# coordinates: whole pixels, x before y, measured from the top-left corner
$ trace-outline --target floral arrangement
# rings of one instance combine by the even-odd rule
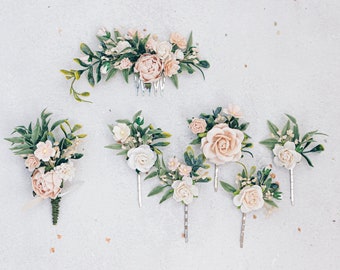
[[[163,160],[157,159],[155,164],[156,170],[149,173],[145,180],[158,176],[161,184],[152,189],[148,196],[152,196],[164,192],[160,202],[160,204],[171,197],[177,202],[183,203],[185,208],[185,227],[184,234],[186,242],[188,241],[188,206],[198,195],[198,189],[196,185],[198,183],[205,183],[211,180],[206,169],[208,169],[210,165],[205,164],[205,158],[202,153],[196,157],[192,148],[189,146],[184,153],[184,162],[181,163],[176,157],[172,157],[166,165]]]
[[[128,165],[131,169],[135,170],[137,174],[138,190],[138,200],[140,208],[141,206],[141,191],[140,184],[141,186],[140,174],[149,172],[153,168],[158,157],[163,152],[157,147],[164,147],[170,144],[170,143],[163,140],[171,136],[169,133],[163,131],[159,128],[155,128],[150,124],[146,126],[144,124],[144,119],[142,115],[142,111],[138,111],[133,117],[132,121],[124,119],[122,120],[117,120],[117,125],[108,125],[116,143],[106,146],[106,148],[117,150],[121,150],[116,155],[122,155],[126,157]]]
[[[296,164],[300,162],[303,157],[306,160],[309,166],[314,167],[310,159],[307,155],[314,152],[318,153],[324,151],[324,148],[322,144],[315,145],[316,140],[314,138],[315,135],[327,135],[322,133],[317,130],[308,132],[301,137],[299,129],[296,119],[292,116],[287,114],[288,120],[281,130],[274,124],[270,121],[267,121],[268,126],[271,133],[271,138],[259,142],[264,145],[272,151],[274,155],[274,161],[275,165],[283,167],[290,170],[291,190],[291,202],[294,206],[294,197],[293,186],[294,182],[293,177],[293,170]]]
[[[209,68],[209,63],[204,60],[200,60],[198,55],[199,51],[197,47],[193,45],[192,32],[189,36],[188,40],[176,32],[171,33],[169,41],[158,40],[157,35],[149,34],[144,31],[130,30],[124,34],[117,30],[112,33],[103,28],[98,31],[97,36],[100,43],[99,50],[94,52],[84,43],[79,46],[84,55],[73,60],[83,68],[78,70],[61,70],[65,77],[72,80],[70,90],[70,94],[78,101],[86,101],[81,98],[91,95],[89,92],[77,92],[74,88],[75,81],[80,79],[83,73],[87,72],[87,79],[90,85],[93,86],[101,81],[104,76],[106,81],[113,77],[120,70],[127,83],[130,74],[134,74],[138,94],[139,87],[143,93],[153,87],[155,91],[163,90],[166,76],[170,79],[178,89],[178,74],[187,71],[190,75],[197,69],[204,75],[202,68]]]
[[[214,183],[215,191],[217,191],[218,183],[218,165],[239,161],[243,156],[244,152],[251,154],[247,149],[253,146],[248,140],[250,138],[245,132],[249,124],[246,122],[241,123],[240,119],[243,117],[239,107],[235,105],[230,105],[226,108],[218,107],[210,114],[201,113],[198,118],[193,118],[188,120],[190,130],[197,136],[190,144],[200,144],[204,155],[211,163],[215,164],[215,172]]]
[[[248,173],[247,168],[242,163],[238,163],[243,166],[242,172],[237,175],[237,188],[234,187],[226,182],[220,181],[221,185],[226,191],[231,193],[234,195],[233,200],[234,205],[240,209],[242,213],[242,222],[240,242],[240,247],[243,247],[244,234],[246,214],[252,211],[257,210],[261,208],[266,204],[272,207],[278,207],[274,200],[281,200],[281,196],[282,192],[279,191],[279,184],[277,181],[273,182],[276,176],[272,171],[271,167],[267,167],[257,170],[255,166],[251,167]]]
[[[5,139],[12,143],[13,147],[9,148],[16,154],[24,158],[26,167],[31,174],[31,180],[33,191],[33,196],[39,198],[37,200],[50,199],[52,207],[52,217],[53,225],[56,225],[58,220],[61,197],[65,194],[64,186],[72,181],[75,175],[75,170],[72,159],[78,159],[82,158],[83,154],[77,152],[77,148],[85,134],[75,134],[82,126],[77,124],[72,127],[66,119],[59,120],[50,125],[50,119],[51,113],[47,113],[44,109],[41,114],[35,125],[30,123],[28,127],[22,126],[17,126],[14,131],[18,136]],[[54,132],[59,127],[63,134],[63,138],[59,138]]]

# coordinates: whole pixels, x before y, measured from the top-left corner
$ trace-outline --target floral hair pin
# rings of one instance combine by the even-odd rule
[[[137,96],[140,90],[143,96],[147,90],[150,94],[152,87],[155,95],[160,91],[162,95],[165,85],[165,78],[169,77],[174,84],[178,89],[178,74],[187,71],[190,75],[197,69],[204,75],[202,69],[211,67],[207,61],[199,59],[199,51],[197,47],[193,45],[192,32],[187,40],[179,34],[174,32],[170,35],[169,41],[159,40],[156,35],[134,30],[129,30],[125,35],[117,30],[112,33],[103,28],[98,31],[97,36],[100,43],[99,50],[94,52],[84,43],[79,46],[84,55],[73,60],[83,68],[76,70],[61,70],[65,77],[72,80],[70,90],[70,94],[78,101],[86,101],[81,98],[91,95],[89,92],[77,92],[74,88],[75,81],[80,79],[83,74],[87,72],[87,79],[90,85],[93,86],[98,83],[105,77],[106,81],[113,77],[120,70],[127,83],[130,74],[134,74]]]
[[[320,152],[324,151],[323,145],[319,144],[312,146],[311,144],[316,142],[313,137],[316,135],[327,135],[322,133],[317,130],[308,132],[304,135],[300,137],[299,128],[296,120],[293,116],[286,114],[288,118],[287,122],[281,130],[274,124],[269,121],[267,121],[269,129],[271,133],[271,138],[259,142],[264,145],[268,148],[273,151],[274,157],[274,163],[278,166],[284,167],[290,171],[290,196],[291,204],[294,205],[294,183],[293,170],[297,163],[301,161],[302,157],[306,160],[309,166],[313,167],[311,160],[307,156],[308,154],[314,152]]]
[[[214,188],[216,192],[218,189],[218,166],[226,163],[239,161],[243,156],[243,151],[252,155],[251,153],[245,149],[252,147],[252,143],[248,142],[249,137],[245,132],[249,124],[248,122],[241,123],[239,119],[243,117],[239,107],[235,105],[229,105],[228,108],[222,109],[222,107],[218,107],[213,112],[213,114],[209,114],[201,113],[199,118],[188,119],[189,127],[193,133],[197,135],[197,138],[192,141],[191,144],[200,144],[204,155],[208,160],[215,165],[214,174]]]
[[[164,160],[157,159],[156,164],[156,170],[150,173],[145,179],[149,179],[158,176],[161,184],[155,187],[147,196],[152,196],[162,192],[164,193],[160,201],[160,204],[171,197],[177,202],[180,202],[184,204],[184,234],[185,242],[188,242],[188,205],[194,201],[192,200],[198,196],[198,189],[196,185],[198,183],[205,183],[211,180],[210,177],[207,177],[208,173],[206,170],[210,165],[204,164],[205,158],[202,153],[199,156],[195,157],[193,149],[188,146],[184,154],[184,162],[180,163],[176,157],[170,159],[167,165],[165,165]]]
[[[132,121],[124,119],[125,120],[117,120],[117,126],[109,125],[109,128],[112,133],[116,143],[106,146],[106,148],[117,150],[121,150],[116,155],[122,155],[126,157],[128,165],[131,169],[135,170],[137,174],[137,183],[138,203],[140,208],[142,206],[141,191],[141,173],[148,173],[154,166],[157,159],[158,155],[162,154],[158,147],[165,147],[171,143],[162,140],[171,136],[169,133],[163,131],[159,128],[155,128],[150,124],[144,127],[144,119],[141,115],[142,111],[138,111],[133,117]]]
[[[37,198],[25,206],[29,207],[45,199],[50,199],[52,207],[52,217],[53,225],[56,225],[58,220],[60,203],[62,197],[74,188],[75,183],[71,183],[75,174],[75,170],[72,159],[80,159],[84,155],[77,152],[77,148],[82,138],[86,136],[85,134],[75,134],[82,126],[77,124],[72,127],[66,119],[57,121],[50,125],[50,118],[51,113],[48,113],[44,110],[34,126],[31,122],[28,127],[22,126],[17,126],[12,133],[17,133],[18,137],[4,138],[13,144],[14,146],[10,148],[16,155],[19,155],[25,159],[25,165],[31,174],[31,180],[33,191],[33,196]],[[53,132],[59,127],[63,134],[62,138]]]
[[[236,179],[237,188],[236,188],[225,182],[221,181],[221,185],[226,191],[231,193],[234,195],[233,200],[234,205],[240,209],[242,213],[242,221],[240,237],[240,247],[243,248],[245,229],[246,215],[251,212],[257,210],[261,208],[266,204],[270,207],[278,207],[273,200],[281,200],[281,194],[282,194],[279,190],[279,182],[273,182],[275,175],[271,171],[271,167],[266,167],[261,169],[257,171],[255,166],[251,167],[249,173],[245,166],[241,163],[240,163],[243,167],[242,172],[237,175],[237,181]]]

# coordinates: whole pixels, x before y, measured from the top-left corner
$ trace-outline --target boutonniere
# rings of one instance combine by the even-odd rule
[[[228,192],[233,193],[233,202],[235,206],[239,208],[242,213],[242,221],[240,239],[240,247],[243,248],[244,237],[245,229],[246,215],[251,212],[262,208],[266,204],[270,207],[278,207],[274,200],[281,200],[281,194],[282,194],[279,190],[279,184],[276,180],[274,183],[275,175],[271,171],[271,167],[267,167],[257,170],[255,166],[251,167],[248,173],[247,169],[242,163],[238,163],[243,166],[242,172],[238,174],[236,182],[237,186],[236,188],[229,184],[225,182],[221,181],[221,186]]]
[[[158,155],[162,154],[161,150],[157,147],[164,147],[170,144],[170,143],[163,140],[171,136],[171,135],[159,128],[154,128],[151,124],[147,125],[144,125],[144,117],[141,115],[142,111],[138,111],[133,117],[132,121],[124,119],[122,120],[116,120],[117,125],[108,125],[116,143],[106,146],[106,148],[112,149],[121,151],[116,154],[125,156],[129,167],[137,172],[137,183],[138,203],[140,208],[142,206],[141,191],[141,173],[148,173],[154,166],[157,159]]]
[[[84,43],[80,44],[80,49],[84,55],[73,60],[82,67],[77,70],[60,70],[68,80],[72,80],[70,90],[70,94],[78,101],[86,101],[81,98],[91,95],[89,92],[77,92],[74,88],[75,81],[80,79],[81,76],[87,73],[87,79],[90,85],[92,86],[104,79],[109,81],[119,70],[128,84],[129,75],[133,74],[137,93],[141,92],[144,95],[146,91],[150,94],[152,88],[155,94],[159,91],[162,93],[164,89],[166,76],[168,77],[178,89],[178,75],[186,70],[191,75],[196,69],[199,70],[204,78],[204,74],[202,68],[209,68],[210,66],[208,62],[199,58],[199,50],[197,46],[193,44],[192,32],[187,39],[175,32],[171,33],[169,40],[159,40],[156,35],[134,30],[129,30],[126,34],[116,30],[112,33],[103,28],[98,31],[97,35],[100,45],[98,51],[93,51]]]
[[[52,207],[52,217],[53,225],[56,225],[58,220],[60,203],[62,196],[69,192],[74,184],[72,181],[75,175],[75,168],[72,160],[82,158],[83,154],[77,152],[77,148],[85,134],[75,134],[82,126],[77,124],[72,127],[66,119],[59,120],[50,125],[50,119],[51,113],[48,113],[44,110],[41,114],[40,119],[37,119],[36,124],[31,123],[27,126],[16,126],[13,133],[19,134],[15,137],[5,138],[7,141],[11,142],[14,146],[10,148],[15,154],[24,158],[26,167],[31,174],[31,182],[35,199],[30,205],[35,204],[45,199],[50,199]],[[54,133],[59,129],[63,132],[61,137],[59,133]]]
[[[269,121],[267,121],[269,129],[271,133],[271,138],[259,142],[264,145],[272,151],[274,155],[274,161],[275,165],[283,167],[290,171],[290,196],[291,204],[294,205],[294,183],[293,170],[297,164],[304,158],[307,162],[309,166],[314,167],[308,155],[313,152],[318,153],[324,151],[323,145],[314,143],[317,143],[313,136],[320,135],[327,135],[322,133],[317,130],[308,132],[301,137],[299,129],[296,119],[292,116],[287,114],[288,120],[282,129],[279,129],[276,125]]]
[[[171,158],[166,166],[163,159],[158,158],[156,161],[156,170],[150,173],[145,179],[149,179],[157,176],[161,183],[154,188],[147,196],[152,196],[163,192],[160,202],[161,203],[172,197],[177,202],[184,204],[184,234],[185,242],[188,242],[188,205],[193,202],[193,199],[198,197],[198,192],[197,183],[205,183],[211,180],[208,176],[208,171],[209,165],[205,164],[205,158],[202,153],[196,157],[192,148],[188,146],[184,154],[184,162],[180,162],[176,157]]]
[[[238,161],[243,157],[243,153],[248,153],[252,155],[247,149],[252,147],[252,143],[248,141],[250,137],[245,133],[245,131],[250,123],[240,121],[243,116],[239,107],[235,105],[229,105],[228,108],[222,109],[222,107],[218,107],[210,114],[201,113],[198,118],[193,118],[188,120],[190,130],[198,137],[192,141],[191,144],[200,144],[204,155],[208,160],[215,165],[214,182],[214,188],[216,192],[218,188],[218,166],[220,165]]]

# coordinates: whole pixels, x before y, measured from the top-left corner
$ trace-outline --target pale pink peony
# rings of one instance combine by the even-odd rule
[[[188,166],[184,164],[180,164],[178,168],[179,174],[183,176],[189,176],[191,171],[192,171],[192,167]]]
[[[57,173],[53,170],[46,173],[44,173],[44,168],[42,167],[40,168],[35,170],[31,178],[32,180],[32,186],[33,190],[36,194],[42,198],[46,199],[47,198],[55,199],[61,191],[60,185],[61,187],[62,180],[58,173]]]
[[[170,42],[178,46],[178,48],[182,49],[183,51],[186,48],[187,44],[187,42],[185,38],[178,33],[174,32],[175,33],[171,33],[170,38]]]
[[[177,61],[175,56],[173,55],[174,56],[170,57],[165,61],[164,66],[164,75],[168,77],[170,77],[177,74],[180,67],[179,65],[179,61]]]
[[[51,141],[47,140],[45,141],[47,142],[40,142],[37,144],[37,148],[34,153],[35,156],[40,160],[47,161],[56,154],[56,152],[52,145]]]
[[[207,136],[202,139],[201,143],[201,147],[206,158],[211,162],[217,165],[240,160],[241,154],[242,142],[244,138],[244,134],[239,130],[235,129],[231,129],[227,124],[222,123],[214,126],[207,134]]]
[[[139,73],[140,79],[145,83],[150,83],[156,81],[160,78],[162,73],[163,67],[161,60],[157,55],[147,54],[143,54],[138,60],[135,65],[134,70],[137,73]]]
[[[25,165],[31,173],[32,171],[33,173],[34,169],[38,168],[40,164],[40,160],[34,155],[33,154],[29,154],[27,157],[27,159],[25,161]]]
[[[194,118],[190,124],[189,127],[190,129],[194,134],[203,133],[206,129],[207,124],[205,120],[203,119],[198,118]]]

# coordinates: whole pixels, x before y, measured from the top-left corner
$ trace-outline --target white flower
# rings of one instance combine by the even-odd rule
[[[61,178],[65,181],[72,181],[72,180],[75,175],[75,167],[74,167],[72,162],[70,161],[66,163],[63,163],[55,168],[54,170],[59,176]]]
[[[97,33],[97,36],[106,36],[106,33],[107,31],[105,27],[103,27],[99,29]]]
[[[188,166],[184,164],[180,164],[178,170],[179,170],[179,174],[183,176],[189,176],[191,171],[192,171],[192,167]]]
[[[169,42],[165,41],[161,42],[160,42],[157,44],[156,51],[158,57],[163,60],[167,58],[170,54],[171,52],[172,46]]]
[[[37,148],[34,153],[34,154],[37,158],[46,162],[47,161],[52,157],[54,156],[56,152],[52,145],[51,141],[47,140],[45,141],[47,142],[40,142],[36,145],[37,147]]]
[[[223,109],[223,112],[230,115],[235,117],[236,118],[242,118],[243,116],[242,112],[241,111],[239,106],[233,104],[229,104],[228,107]]]
[[[259,209],[263,207],[264,203],[262,190],[260,186],[254,185],[256,186],[248,186],[242,189],[240,193],[234,197],[233,202],[235,206],[241,206],[241,209],[240,207],[242,213],[247,213],[251,211]]]
[[[182,181],[178,180],[173,183],[172,186],[174,190],[173,198],[178,202],[183,202],[188,205],[189,204],[193,201],[193,197],[198,195],[198,189],[193,183],[192,179],[189,177],[183,177]]]
[[[296,151],[294,142],[287,141],[283,146],[278,144],[276,144],[273,150],[274,155],[275,155],[274,159],[274,163],[279,166],[282,166],[290,170],[294,168],[296,164],[297,163],[301,161],[301,154],[297,152]]]
[[[185,59],[184,58],[184,55],[182,51],[179,49],[177,49],[174,54],[175,54],[176,59],[181,60]]]
[[[130,128],[124,123],[118,123],[116,127],[115,125],[113,128],[113,135],[114,139],[118,142],[124,143],[130,135]]]
[[[127,154],[128,158],[128,164],[130,168],[134,170],[138,170],[140,172],[147,172],[151,169],[154,164],[156,160],[156,155],[151,149],[148,145],[142,145],[137,148],[130,149]]]
[[[292,130],[290,129],[288,130],[287,131],[287,135],[290,137],[294,137],[294,134]]]
[[[168,166],[169,170],[174,171],[177,169],[180,164],[177,158],[175,157],[174,157],[170,159],[168,163]]]
[[[109,67],[109,65],[105,65],[105,64],[101,66],[100,71],[102,74],[107,74]]]
[[[117,44],[117,45],[113,50],[118,53],[120,53],[127,48],[131,47],[130,43],[126,41],[119,41]]]

